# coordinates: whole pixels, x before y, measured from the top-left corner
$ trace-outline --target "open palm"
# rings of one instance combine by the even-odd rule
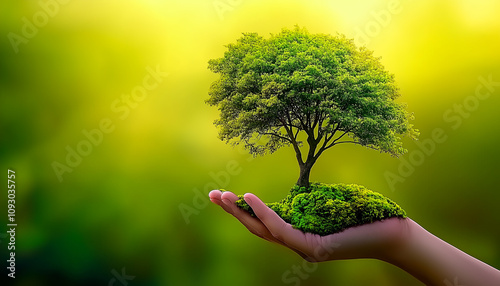
[[[222,192],[217,189],[209,193],[210,200],[238,219],[250,232],[266,240],[280,244],[289,248],[308,261],[315,262],[343,259],[368,258],[383,258],[386,253],[394,251],[398,244],[403,241],[407,233],[409,219],[392,218],[363,225],[349,228],[341,232],[324,236],[310,233],[306,233],[294,228],[263,203],[258,197],[250,193],[245,194],[244,199],[251,206],[257,217],[253,217],[247,212],[237,207],[234,203],[240,198],[231,192]]]

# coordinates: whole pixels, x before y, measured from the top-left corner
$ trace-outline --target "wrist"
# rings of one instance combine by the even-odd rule
[[[500,271],[477,259],[465,253],[430,233],[411,219],[407,218],[401,226],[399,234],[390,242],[386,253],[378,257],[379,258],[404,270],[419,280],[427,285],[446,285],[456,283],[460,285],[498,285],[500,278]]]

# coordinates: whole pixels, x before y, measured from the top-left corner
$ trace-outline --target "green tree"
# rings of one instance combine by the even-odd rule
[[[378,58],[365,48],[357,48],[351,40],[342,35],[309,34],[307,30],[296,27],[292,30],[284,29],[278,34],[266,39],[255,33],[246,33],[234,44],[229,44],[223,58],[209,60],[209,69],[221,76],[210,87],[207,103],[219,107],[221,117],[214,122],[219,128],[219,137],[228,143],[243,144],[251,154],[260,155],[273,152],[283,146],[292,145],[301,171],[296,185],[309,187],[310,170],[323,152],[337,145],[349,143],[357,144],[397,156],[406,152],[402,145],[401,136],[405,135],[415,139],[418,133],[409,122],[412,118],[403,105],[394,101],[400,94],[392,74],[386,71]],[[307,149],[303,146],[302,137],[307,143]]]

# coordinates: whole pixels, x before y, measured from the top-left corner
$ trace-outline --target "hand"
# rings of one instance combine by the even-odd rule
[[[215,190],[209,193],[210,200],[234,216],[252,233],[262,238],[289,248],[310,262],[318,262],[331,260],[365,258],[373,258],[382,260],[392,264],[404,270],[427,285],[438,285],[449,284],[453,281],[462,285],[499,285],[500,277],[500,271],[481,261],[463,252],[433,235],[410,219],[391,218],[346,229],[341,232],[324,236],[308,233],[304,233],[284,221],[271,209],[266,206],[258,197],[249,193],[245,194],[244,199],[253,210],[257,217],[253,217],[245,211],[236,207],[235,202],[239,199],[234,193]]]
[[[376,258],[384,260],[388,253],[397,252],[397,247],[404,242],[408,234],[408,223],[412,220],[406,219],[392,218],[363,225],[349,228],[339,233],[324,236],[308,233],[295,229],[264,204],[258,197],[250,193],[245,194],[244,199],[253,210],[257,217],[253,217],[247,212],[237,207],[234,203],[239,199],[234,193],[215,190],[209,193],[210,200],[238,219],[250,232],[262,238],[289,248],[308,261],[315,262],[343,259],[366,258]]]

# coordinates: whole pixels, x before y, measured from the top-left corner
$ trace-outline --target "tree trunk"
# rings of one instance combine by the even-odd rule
[[[309,188],[310,184],[309,178],[311,170],[317,159],[320,153],[315,156],[315,152],[319,141],[314,140],[314,134],[308,133],[307,141],[309,145],[309,150],[307,156],[307,158],[305,162],[302,161],[301,153],[296,151],[297,158],[299,163],[300,170],[299,177],[297,184],[300,187],[304,187]]]
[[[307,162],[300,166],[299,180],[298,178],[297,185],[300,187],[304,187],[309,188],[310,184],[309,178],[310,176],[310,172],[314,163],[308,162]]]

